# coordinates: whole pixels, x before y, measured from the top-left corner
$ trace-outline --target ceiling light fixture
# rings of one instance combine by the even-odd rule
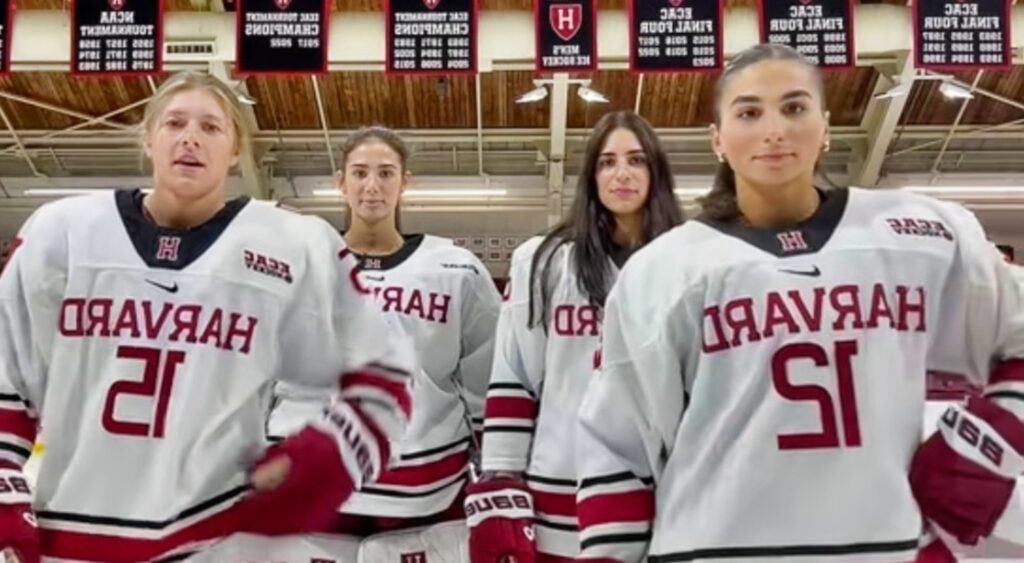
[[[939,88],[940,92],[948,99],[973,99],[974,95],[968,90],[960,86],[950,82],[942,82]]]
[[[581,84],[578,88],[577,93],[580,98],[589,103],[609,103],[609,99],[601,93],[589,87],[589,84]]]
[[[547,88],[543,85],[537,85],[534,89],[519,96],[515,99],[515,103],[522,104],[533,103],[545,99],[548,95]]]

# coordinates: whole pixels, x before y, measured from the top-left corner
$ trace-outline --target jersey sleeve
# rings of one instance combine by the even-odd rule
[[[678,345],[679,336],[671,326],[687,322],[674,316],[675,307],[657,308],[649,297],[665,287],[653,287],[644,280],[652,280],[651,261],[641,249],[621,273],[606,302],[602,344],[602,364],[599,373],[587,388],[579,414],[577,453],[578,488],[577,505],[583,559],[611,558],[623,562],[642,561],[647,552],[654,514],[654,489],[683,413],[682,347]]]
[[[22,466],[30,455],[38,427],[38,415],[45,389],[48,357],[47,352],[53,340],[67,276],[67,250],[64,230],[53,208],[45,205],[29,218],[14,241],[10,257],[0,278],[0,465]]]
[[[1006,262],[996,247],[987,240],[981,226],[972,214],[962,207],[946,204],[957,245],[956,256],[941,296],[939,314],[934,327],[936,335],[930,348],[929,367],[942,371],[964,374],[977,386],[983,388],[987,397],[1024,419],[1024,268]]]
[[[483,408],[493,362],[495,334],[500,308],[500,296],[484,265],[474,255],[472,258],[476,271],[467,285],[462,303],[461,335],[460,339],[461,351],[456,376],[461,386],[474,433],[481,433],[483,425]]]
[[[958,206],[949,205],[949,212],[957,241],[957,254],[941,298],[940,314],[936,321],[937,338],[932,343],[931,364],[944,371],[964,374],[981,389],[984,396],[1024,421],[1024,268],[1007,262],[1002,254],[986,237],[981,226],[970,212]],[[1014,494],[1002,517],[995,527],[994,536],[1024,544],[1024,475],[1017,479]]]
[[[644,561],[652,531],[655,488],[675,440],[676,431],[686,408],[683,369],[685,363],[682,327],[692,323],[679,300],[663,299],[672,291],[670,284],[650,283],[662,274],[651,269],[653,261],[641,250],[624,269],[606,301],[600,372],[588,386],[579,414],[577,453],[578,481],[577,506],[583,559],[611,558],[623,562]]]
[[[497,324],[491,377],[486,396],[482,464],[483,471],[502,471],[523,472],[527,468],[539,398],[539,391],[544,377],[547,337],[542,326],[529,326],[530,290],[530,268],[536,241],[531,241],[521,246],[514,252],[510,267],[509,276]]]

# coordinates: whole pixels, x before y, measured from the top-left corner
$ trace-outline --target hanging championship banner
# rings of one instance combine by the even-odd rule
[[[630,70],[636,72],[714,71],[722,68],[722,2],[718,0],[628,0],[630,39]]]
[[[974,69],[1008,68],[1012,62],[1010,27],[1010,0],[921,0],[913,2],[914,44],[915,67],[951,71]]]
[[[761,41],[789,45],[797,50],[813,63],[823,68],[852,68],[856,63],[854,44],[852,0],[758,0],[758,7]]]
[[[73,0],[72,43],[72,73],[78,75],[137,75],[154,74],[162,71],[163,37],[163,0]]]
[[[318,74],[327,72],[327,41],[329,29],[328,0],[236,0],[236,72],[242,74]]]
[[[385,0],[387,17],[386,72],[394,74],[435,74],[439,75],[472,74],[476,72],[477,0]]]
[[[566,72],[591,72],[597,69],[596,22],[597,13],[596,0],[534,0],[536,46],[535,69],[541,73]]]

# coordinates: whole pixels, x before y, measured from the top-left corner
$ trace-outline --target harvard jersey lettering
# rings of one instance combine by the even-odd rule
[[[907,467],[921,440],[927,369],[967,374],[980,385],[999,386],[988,374],[992,360],[1024,355],[1024,322],[1021,285],[986,240],[975,219],[957,206],[902,192],[870,192],[852,189],[831,191],[816,214],[796,231],[775,232],[707,221],[691,221],[654,241],[631,258],[607,302],[601,373],[588,390],[580,412],[580,487],[578,498],[584,556],[625,561],[789,561],[906,562],[915,558],[923,523],[908,484]]]
[[[574,451],[577,409],[585,388],[593,376],[600,336],[600,315],[580,289],[570,261],[572,244],[564,244],[554,251],[549,283],[551,299],[548,326],[528,327],[530,304],[530,267],[542,238],[535,237],[517,248],[513,255],[507,289],[509,294],[503,305],[496,338],[494,366],[485,411],[483,465],[485,471],[525,472],[527,484],[534,498],[538,552],[570,558],[578,554],[577,522],[575,496],[577,483]]]
[[[61,302],[58,330],[61,336],[69,339],[80,338],[139,338],[208,345],[227,351],[236,351],[240,354],[249,354],[258,322],[256,317],[238,312],[224,310],[218,307],[204,307],[200,305],[177,305],[165,302],[158,305],[150,300],[110,298],[67,298]]]
[[[500,297],[485,267],[471,252],[455,246],[450,240],[429,235],[408,235],[402,248],[394,255],[360,259],[359,283],[376,303],[392,330],[413,338],[422,368],[412,391],[413,416],[406,434],[397,447],[398,462],[373,485],[358,492],[342,507],[345,513],[407,518],[438,513],[451,506],[466,482],[471,452],[471,430],[467,421],[478,427],[482,418],[483,398],[489,376]],[[272,436],[292,429],[318,412],[324,396],[314,390],[283,384],[277,390],[278,403],[271,415],[268,429]]]
[[[403,351],[348,279],[356,261],[337,257],[345,243],[325,222],[280,210],[265,202],[235,200],[204,225],[177,235],[149,223],[141,214],[141,192],[117,192],[63,199],[40,208],[22,228],[23,245],[0,278],[0,459],[22,465],[35,438],[39,419],[45,421],[39,437],[45,445],[34,498],[45,556],[73,560],[144,561],[166,554],[189,552],[233,530],[235,503],[247,493],[247,470],[265,445],[263,425],[271,385],[277,378],[312,386],[335,387],[342,373],[381,373],[402,386],[413,369],[411,350]],[[401,431],[380,423],[384,435]],[[331,437],[344,440],[342,427]]]

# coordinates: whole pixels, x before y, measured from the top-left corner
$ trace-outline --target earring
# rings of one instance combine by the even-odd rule
[[[827,140],[824,143],[823,148],[824,152],[828,152],[830,149],[830,142],[831,141]]]
[[[725,158],[723,153],[716,153],[716,156],[719,163],[725,163]]]

